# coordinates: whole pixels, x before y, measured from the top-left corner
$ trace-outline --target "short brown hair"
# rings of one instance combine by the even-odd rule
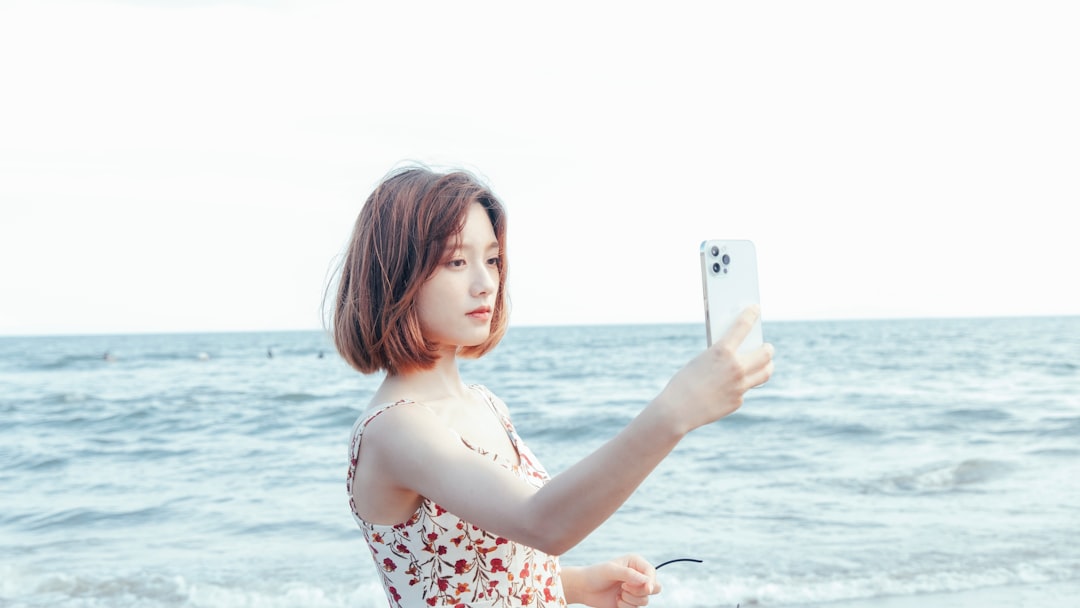
[[[506,332],[508,316],[508,298],[506,290],[507,267],[505,254],[506,220],[503,205],[486,186],[470,173],[461,170],[439,174],[423,167],[411,166],[391,172],[375,189],[366,201],[357,219],[341,269],[332,318],[332,333],[336,349],[351,366],[365,374],[386,370],[391,375],[432,368],[438,358],[438,345],[427,340],[422,334],[415,303],[419,291],[443,261],[446,249],[463,229],[469,208],[474,202],[482,205],[491,221],[500,249],[499,283],[492,314],[490,336],[482,344],[460,348],[458,355],[475,359],[494,348]]]

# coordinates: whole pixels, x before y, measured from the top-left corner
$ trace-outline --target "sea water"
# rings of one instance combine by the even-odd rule
[[[664,590],[650,605],[678,607],[790,606],[946,592],[1080,580],[1080,317],[765,323],[766,338],[777,347],[775,375],[767,385],[752,390],[738,412],[687,437],[610,520],[562,558],[565,564],[585,564],[636,551],[654,562],[688,557],[659,571]],[[349,513],[344,489],[348,432],[379,382],[345,366],[321,331],[313,332],[0,338],[0,606],[382,607],[386,604],[368,550]],[[554,475],[612,438],[704,344],[704,327],[689,325],[512,328],[501,345],[483,359],[462,363],[465,380],[485,384],[508,403],[520,435]]]

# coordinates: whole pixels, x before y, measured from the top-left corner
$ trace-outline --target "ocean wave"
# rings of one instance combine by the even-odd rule
[[[53,371],[73,369],[85,369],[94,366],[98,366],[108,363],[103,354],[84,354],[70,355],[60,355],[54,359],[42,360],[29,357],[22,360],[22,369],[26,371]]]
[[[1080,447],[1043,447],[1029,450],[1027,454],[1034,456],[1040,456],[1069,459],[1080,455]]]
[[[838,572],[826,575],[806,575],[800,576],[767,574],[745,577],[729,577],[713,575],[703,579],[691,579],[685,575],[663,577],[664,591],[662,597],[666,602],[686,608],[717,608],[741,606],[804,606],[822,603],[846,601],[866,601],[870,606],[875,599],[933,594],[952,593],[1011,585],[1070,581],[1080,575],[1080,565],[1049,561],[1006,564],[975,570],[951,569],[917,569],[869,572]]]
[[[986,483],[1004,477],[1013,470],[1014,466],[1007,462],[987,459],[967,459],[956,463],[941,463],[922,467],[913,471],[891,475],[863,484],[863,489],[869,492],[896,493],[930,493],[955,491]]]
[[[19,523],[24,529],[37,531],[54,530],[73,530],[85,527],[105,525],[114,522],[124,527],[147,522],[159,522],[167,518],[168,507],[153,506],[144,508],[130,510],[81,507],[42,513],[15,515],[9,518],[10,522]]]
[[[343,405],[328,406],[314,413],[309,421],[319,428],[329,428],[338,429],[350,427],[362,413],[362,410],[355,407]]]
[[[232,608],[238,606],[257,608],[385,608],[386,600],[381,586],[373,581],[352,585],[336,583],[321,584],[297,580],[290,577],[244,579],[229,582],[216,577],[190,576],[156,572],[102,573],[36,572],[13,566],[0,566],[0,605],[16,608],[59,606],[87,608],[162,608],[180,606],[199,608]]]
[[[1080,436],[1080,417],[1057,417],[1047,419],[1043,421],[1043,426],[1049,427],[1038,432],[1038,435],[1052,437],[1075,437]]]
[[[1078,364],[1066,361],[1054,361],[1046,364],[1044,370],[1047,374],[1058,376],[1070,376],[1075,374],[1080,368]]]
[[[303,392],[289,392],[275,395],[271,397],[272,401],[291,403],[302,403],[336,397],[333,395],[329,396],[319,395]]]
[[[64,391],[60,392],[47,392],[42,394],[35,400],[36,404],[48,406],[55,405],[64,405],[84,402],[94,398],[90,395],[80,391]]]
[[[15,455],[11,460],[0,459],[5,469],[9,471],[23,471],[37,473],[53,472],[61,469],[67,466],[70,462],[70,458],[55,456],[51,454],[23,452]]]
[[[1010,420],[1014,417],[1009,413],[1000,409],[986,407],[982,408],[974,407],[962,407],[944,411],[943,415],[947,418],[962,422],[974,421],[977,422],[1006,421]]]
[[[535,440],[538,445],[546,443],[555,444],[577,441],[583,439],[603,440],[609,438],[619,429],[626,425],[632,417],[620,408],[614,407],[577,413],[573,415],[561,415],[554,413],[515,416],[514,424],[522,429],[520,433],[530,445]]]
[[[387,602],[380,584],[368,577],[358,577],[355,582],[299,580],[284,573],[254,573],[242,578],[194,575],[165,572],[35,572],[12,566],[0,568],[0,601],[14,608],[55,605],[91,608],[189,606],[203,608],[231,608],[238,605],[265,608],[384,608]],[[710,569],[711,563],[691,564],[692,569],[672,566],[659,573],[664,589],[651,603],[682,608],[789,607],[849,601],[873,602],[881,599],[955,593],[1014,585],[1051,584],[1074,580],[1080,573],[1078,565],[1047,561],[1007,564],[976,570],[938,568],[885,571],[839,571],[829,574],[785,575],[766,571],[751,576],[732,576]]]
[[[743,411],[736,411],[724,419],[723,424],[726,426],[731,426],[739,428],[744,427],[748,427],[765,424],[773,423],[778,420],[775,416],[771,416]]]

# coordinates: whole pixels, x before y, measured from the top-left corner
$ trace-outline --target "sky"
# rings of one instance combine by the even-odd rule
[[[0,11],[0,335],[319,329],[323,296],[364,199],[387,172],[409,162],[474,171],[506,203],[512,325],[702,322],[698,246],[706,238],[750,239],[757,245],[763,317],[767,321],[1080,314],[1078,207],[1080,193],[1080,5],[1064,1],[754,2],[436,2],[3,0]]]

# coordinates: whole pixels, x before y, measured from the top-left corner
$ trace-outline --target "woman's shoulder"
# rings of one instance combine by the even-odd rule
[[[434,434],[445,431],[445,427],[436,413],[424,404],[415,400],[403,398],[386,403],[374,403],[360,415],[354,424],[351,432],[352,442],[358,444],[361,436],[365,437],[365,443],[378,440],[379,436],[397,446],[402,442],[410,444],[428,438]]]

